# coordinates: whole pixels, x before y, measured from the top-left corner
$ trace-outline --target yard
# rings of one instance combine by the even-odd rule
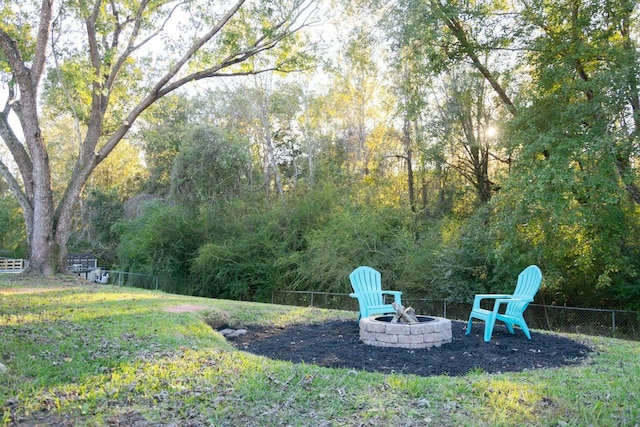
[[[129,288],[91,284],[68,277],[47,280],[0,276],[0,395],[4,425],[45,426],[97,425],[128,426],[280,426],[377,426],[381,425],[488,426],[534,425],[563,426],[635,426],[640,422],[640,343],[607,338],[549,334],[533,330],[531,342],[517,332],[514,337],[499,329],[490,343],[482,343],[480,327],[470,337],[463,336],[463,324],[454,321],[454,341],[439,348],[412,351],[397,349],[397,354],[363,346],[357,339],[356,313],[181,296]],[[245,327],[250,331],[236,340],[227,340],[215,330],[223,326]],[[195,310],[174,310],[191,305]]]

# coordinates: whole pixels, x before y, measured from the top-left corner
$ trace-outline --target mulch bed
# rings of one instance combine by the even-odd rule
[[[453,341],[438,348],[423,349],[383,348],[366,345],[359,341],[359,329],[356,321],[331,321],[322,323],[293,325],[286,327],[252,327],[247,334],[230,340],[238,349],[277,360],[311,364],[331,368],[345,368],[372,372],[412,374],[420,376],[445,375],[454,376],[464,375],[471,371],[483,371],[487,373],[496,373],[558,367],[585,363],[593,349],[584,344],[556,334],[532,332],[532,339],[528,340],[519,329],[512,336],[503,325],[495,327],[491,342],[485,343],[482,338],[484,324],[475,325],[470,336],[465,335],[466,323],[453,321],[452,326]]]

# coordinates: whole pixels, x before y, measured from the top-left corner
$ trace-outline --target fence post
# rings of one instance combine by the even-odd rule
[[[447,319],[447,303],[446,299],[444,300],[443,301],[443,318]]]
[[[615,319],[615,310],[612,310],[612,337],[615,337],[616,322]]]

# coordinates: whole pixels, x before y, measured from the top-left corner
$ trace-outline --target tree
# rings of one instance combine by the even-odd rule
[[[374,161],[375,153],[371,141],[374,128],[380,124],[382,111],[379,103],[381,95],[380,73],[376,61],[375,40],[368,29],[363,25],[352,29],[349,35],[349,39],[341,53],[344,64],[335,71],[336,79],[336,84],[332,91],[332,96],[335,103],[334,111],[336,124],[340,130],[340,137],[350,153],[352,170],[363,178],[367,177],[375,166]]]
[[[615,167],[628,194],[635,204],[640,204],[640,192],[634,158],[640,126],[640,92],[638,88],[640,73],[637,39],[632,29],[637,25],[637,3],[627,0],[601,1],[537,1],[512,4],[493,0],[472,3],[455,1],[430,0],[426,2],[399,2],[395,11],[390,14],[390,32],[401,48],[411,46],[414,52],[431,72],[438,73],[465,62],[470,63],[491,86],[498,100],[513,118],[528,119],[520,117],[529,105],[541,103],[540,91],[546,91],[559,102],[585,100],[585,111],[590,109],[593,117],[575,121],[595,131],[595,117],[602,125],[611,124],[610,128],[600,130],[612,134]],[[560,105],[553,101],[545,107]]]
[[[162,197],[168,195],[170,191],[170,179],[173,161],[179,152],[180,145],[192,128],[195,122],[193,112],[197,110],[192,99],[182,95],[173,94],[164,97],[147,110],[142,118],[140,127],[136,134],[136,139],[139,143],[143,151],[148,177],[142,184],[142,191]]]
[[[417,197],[411,175],[422,176],[421,194],[423,203],[422,212],[430,215],[432,210],[427,208],[428,192],[437,193],[436,210],[440,212],[445,200],[444,181],[448,171],[455,171],[466,182],[474,187],[477,201],[485,203],[491,198],[495,170],[490,163],[497,164],[497,148],[488,142],[497,142],[496,138],[487,138],[489,128],[501,112],[511,118],[517,111],[510,94],[514,89],[508,73],[511,61],[500,61],[512,53],[504,53],[513,41],[514,35],[504,36],[500,30],[509,17],[500,13],[506,5],[493,1],[470,3],[452,1],[404,2],[400,0],[396,8],[383,19],[385,31],[391,43],[392,66],[396,76],[396,91],[400,101],[398,114],[403,120],[403,139],[405,143],[405,156],[417,165],[422,164],[423,170],[408,168],[408,189],[413,201]],[[416,211],[415,200],[411,206]]]
[[[495,173],[497,167],[490,167],[491,161],[500,157],[491,153],[496,153],[495,138],[496,114],[492,111],[491,103],[487,101],[487,90],[484,80],[472,71],[467,70],[460,72],[452,71],[446,80],[440,96],[443,100],[438,103],[438,113],[435,119],[439,135],[434,135],[441,143],[441,148],[452,151],[446,158],[449,165],[469,183],[474,187],[478,202],[487,203],[491,199],[495,184],[492,179],[491,173]]]
[[[190,83],[213,77],[256,74],[271,69],[286,71],[295,69],[306,56],[298,32],[313,19],[314,0],[276,1],[256,1],[238,0],[223,10],[213,10],[209,1],[167,0],[163,1],[43,0],[38,4],[25,0],[0,5],[0,68],[7,83],[8,98],[0,116],[0,134],[20,172],[16,177],[6,163],[0,162],[0,172],[22,208],[28,238],[31,272],[47,275],[64,269],[73,212],[83,187],[96,167],[107,158],[145,110],[165,96]],[[61,111],[72,115],[79,124],[77,135],[79,149],[70,179],[58,203],[54,203],[51,181],[51,167],[39,109],[46,74],[49,94],[60,101],[57,105]],[[16,117],[19,125],[13,126],[12,117]]]
[[[280,199],[284,196],[285,188],[292,188],[301,174],[299,164],[301,135],[297,126],[297,120],[301,113],[301,88],[295,82],[274,73],[265,73],[253,79],[251,84],[244,83],[211,94],[214,98],[222,100],[208,103],[207,108],[215,127],[230,135],[240,136],[249,142],[254,162],[260,165],[261,170],[251,175],[257,179],[260,174],[266,199]]]
[[[229,134],[210,126],[201,125],[194,129],[181,145],[179,154],[174,158],[171,176],[171,193],[174,199],[181,204],[194,207],[226,202],[240,194],[244,183],[248,182],[252,165],[247,143]]]
[[[627,2],[565,1],[553,3],[552,9],[545,2],[531,4],[527,17],[535,36],[525,60],[532,66],[529,104],[510,125],[509,141],[519,157],[496,204],[496,228],[503,231],[498,253],[506,260],[519,252],[531,257],[534,246],[536,259],[543,259],[551,278],[547,299],[563,303],[602,306],[626,306],[640,294],[637,278],[639,268],[638,255],[637,209],[640,202],[638,189],[637,160],[639,120],[638,81],[640,74],[636,43],[629,31],[629,26],[637,25],[636,3]]]
[[[26,256],[26,240],[24,234],[24,225],[20,211],[19,206],[13,197],[3,195],[0,190],[0,256],[4,257],[19,258]]]

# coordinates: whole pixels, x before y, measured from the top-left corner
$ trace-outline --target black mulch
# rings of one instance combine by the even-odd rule
[[[495,373],[557,367],[584,363],[593,350],[586,345],[565,337],[553,334],[532,332],[532,339],[528,340],[517,327],[514,335],[510,334],[504,326],[496,326],[491,341],[486,344],[482,338],[484,324],[475,324],[471,335],[465,336],[466,323],[452,321],[453,341],[438,348],[423,349],[383,348],[366,345],[359,341],[359,329],[356,321],[331,321],[322,323],[297,325],[286,327],[252,327],[246,335],[230,339],[240,350],[278,360],[312,364],[333,368],[347,368],[372,372],[413,374],[421,376],[443,375],[458,376],[473,371]]]

